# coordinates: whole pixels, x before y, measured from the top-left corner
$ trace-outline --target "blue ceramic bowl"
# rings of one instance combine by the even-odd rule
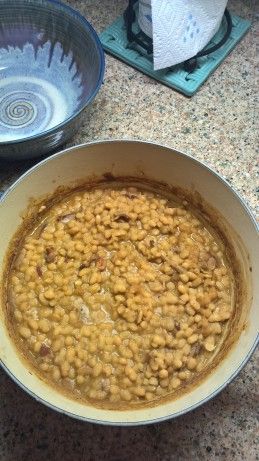
[[[98,36],[90,24],[77,12],[61,3],[51,0],[0,0],[0,157],[10,159],[32,158],[46,154],[65,142],[76,132],[80,125],[82,111],[95,97],[103,80],[104,68],[104,54]]]

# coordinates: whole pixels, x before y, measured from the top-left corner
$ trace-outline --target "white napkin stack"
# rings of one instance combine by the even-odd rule
[[[138,22],[140,27],[149,37],[153,38],[153,49],[154,69],[157,70],[169,67],[182,62],[194,56],[205,47],[218,30],[227,4],[227,0],[139,0],[139,5]]]

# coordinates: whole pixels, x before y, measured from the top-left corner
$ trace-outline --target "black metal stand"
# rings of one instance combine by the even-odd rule
[[[151,38],[146,35],[141,29],[136,35],[131,28],[136,20],[136,16],[134,6],[139,0],[129,0],[128,6],[124,13],[124,19],[127,31],[127,38],[130,43],[134,42],[145,50],[149,54],[153,54],[153,42]],[[232,22],[230,14],[226,8],[224,15],[226,21],[227,27],[226,32],[224,36],[220,41],[220,42],[209,48],[205,49],[200,52],[195,56],[187,60],[182,63],[184,70],[188,72],[192,72],[196,69],[198,62],[198,58],[212,53],[218,49],[225,44],[230,35],[232,28]]]
[[[139,1],[137,0],[129,0],[129,4],[127,8],[124,13],[124,19],[127,30],[127,36],[129,43],[134,42],[146,50],[147,53],[150,54],[153,52],[153,42],[151,38],[147,36],[144,32],[140,31],[137,35],[133,32],[132,27],[136,19],[136,13],[135,15],[134,5]]]

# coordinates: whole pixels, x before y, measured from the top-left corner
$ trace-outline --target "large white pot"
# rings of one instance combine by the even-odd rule
[[[1,199],[0,208],[0,268],[2,272],[4,258],[11,238],[21,222],[21,212],[26,209],[30,198],[38,198],[48,193],[52,193],[60,185],[68,185],[92,175],[101,175],[106,172],[111,172],[116,175],[144,176],[192,191],[196,191],[226,219],[225,224],[230,235],[246,281],[247,295],[240,321],[244,327],[238,339],[232,346],[224,359],[199,385],[177,399],[151,408],[127,411],[102,410],[70,399],[45,383],[29,370],[21,359],[8,333],[4,319],[3,306],[0,310],[0,357],[3,367],[16,383],[38,400],[56,410],[82,420],[105,424],[132,425],[156,422],[175,417],[191,410],[212,398],[226,386],[237,374],[248,360],[258,343],[259,303],[259,239],[255,221],[244,202],[222,178],[203,164],[177,151],[154,144],[134,141],[109,141],[92,143],[69,149],[47,158],[23,175],[7,192]]]

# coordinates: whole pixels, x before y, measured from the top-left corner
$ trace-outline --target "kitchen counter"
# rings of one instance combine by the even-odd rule
[[[84,124],[78,135],[73,138],[69,145],[100,139],[115,138],[130,138],[150,140],[172,146],[205,162],[225,177],[244,198],[259,218],[258,155],[255,130],[256,116],[255,84],[256,44],[256,16],[252,0],[230,1],[229,7],[233,12],[253,21],[253,27],[232,53],[202,87],[198,93],[190,99],[160,84],[110,56],[106,56],[106,68],[105,83],[91,107],[85,114]],[[259,460],[258,430],[259,372],[258,350],[236,379],[214,399],[192,412],[175,420],[151,426],[132,428],[103,427],[77,421],[56,413],[35,401],[21,390],[0,370],[0,461],[60,461],[109,461],[143,461],[194,461],[199,460],[254,461]],[[66,2],[81,11],[100,32],[122,12],[126,4],[124,0],[76,0]],[[17,177],[36,162],[29,161],[21,163],[0,162],[0,189],[4,190]]]

